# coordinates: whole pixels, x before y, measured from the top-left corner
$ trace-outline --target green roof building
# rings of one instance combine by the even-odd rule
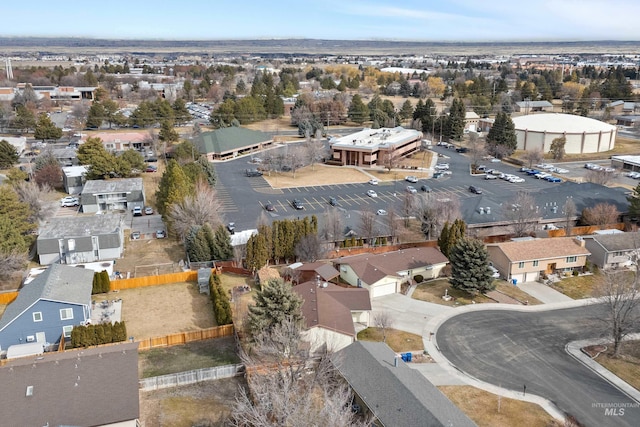
[[[194,144],[202,154],[206,155],[209,161],[230,159],[244,154],[260,150],[273,144],[273,138],[269,135],[262,132],[239,127],[228,127],[209,132],[204,132],[194,140]]]

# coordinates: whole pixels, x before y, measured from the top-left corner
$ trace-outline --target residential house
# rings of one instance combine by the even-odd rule
[[[303,339],[310,343],[310,348],[312,352],[325,348],[336,351],[345,347],[355,341],[357,332],[354,324],[358,326],[358,331],[364,329],[369,326],[371,302],[368,290],[363,288],[345,288],[319,280],[312,280],[293,287],[293,291],[302,297],[303,301],[302,308],[305,324],[305,330],[303,334]]]
[[[394,128],[386,128],[374,129],[366,128],[358,132],[329,140],[332,154],[332,161],[341,165],[362,166],[382,165],[391,157],[396,159],[407,156],[420,150],[423,134],[419,131],[398,126]]]
[[[321,280],[325,282],[329,282],[339,276],[340,274],[330,263],[319,261],[320,262],[304,263],[295,263],[289,266],[289,268],[291,275],[291,280],[296,283],[301,283],[314,280]]]
[[[124,249],[124,237],[123,233],[124,227],[122,216],[117,214],[65,217],[57,217],[49,219],[40,229],[36,245],[40,264],[45,265],[56,263],[69,264],[83,263],[117,259],[122,257]]]
[[[546,101],[540,101],[524,100],[526,101],[515,102],[515,112],[522,112],[526,114],[537,112],[553,112],[553,106],[550,102]]]
[[[334,264],[339,271],[341,279],[352,286],[363,287],[369,290],[372,298],[400,292],[402,283],[410,283],[415,275],[421,275],[425,279],[437,278],[449,260],[436,248],[430,247],[419,247],[378,254],[364,254],[344,257],[334,260]]]
[[[92,213],[115,210],[131,210],[135,207],[139,207],[143,208],[145,204],[145,196],[142,178],[127,178],[123,179],[103,180],[90,180],[86,181],[81,194],[80,203],[82,207],[82,211],[86,213]]]
[[[210,132],[203,132],[193,141],[200,153],[205,155],[209,161],[231,159],[241,155],[267,148],[273,144],[273,140],[271,136],[265,133],[244,128],[232,126],[232,127],[221,128]]]
[[[595,234],[581,237],[584,239],[586,249],[592,254],[588,258],[591,263],[602,269],[607,269],[627,266],[637,259],[640,254],[640,232],[623,232],[612,234]]]
[[[558,238],[536,239],[513,241],[487,245],[490,260],[498,270],[501,276],[517,283],[537,281],[543,274],[564,273],[583,268],[590,253],[585,247],[584,241],[571,237],[560,237]]]
[[[86,142],[87,137],[96,138],[102,140],[103,145],[107,151],[114,152],[119,152],[131,149],[139,151],[147,151],[152,149],[152,142],[147,131],[143,131],[139,132],[100,132],[84,138],[83,142]]]
[[[468,111],[465,113],[464,128],[465,132],[476,132],[479,128],[479,122],[480,118],[478,114],[472,111]]]
[[[51,154],[57,159],[61,166],[65,167],[78,165],[79,161],[77,157],[77,151],[73,148],[68,147],[64,148],[55,148],[50,150]]]
[[[70,166],[62,168],[63,176],[63,182],[64,188],[67,193],[72,195],[81,193],[86,180],[85,176],[88,170],[87,166],[82,165],[80,166]]]
[[[357,341],[332,355],[332,361],[336,368],[355,394],[352,410],[363,413],[365,417],[372,417],[371,425],[381,427],[404,427],[423,426],[436,427],[443,426],[470,427],[476,425],[436,387],[417,371],[411,368],[390,348],[385,343],[379,342]]]
[[[614,117],[617,126],[630,127],[636,127],[639,123],[640,125],[640,115],[635,114],[637,115],[619,115]]]
[[[124,343],[116,345],[97,347],[86,349],[47,353],[37,358],[32,357],[12,360],[0,368],[0,400],[3,406],[2,413],[2,424],[8,426],[93,426],[138,427],[139,409],[138,358],[137,343]]]
[[[91,318],[91,295],[94,272],[93,270],[57,264],[53,264],[45,271],[37,276],[30,282],[22,287],[16,299],[8,305],[0,321],[0,352],[5,352],[9,346],[33,342],[40,342],[45,346],[59,342],[62,336],[69,337],[74,326],[86,323]]]

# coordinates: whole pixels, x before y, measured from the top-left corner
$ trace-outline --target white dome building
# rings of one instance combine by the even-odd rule
[[[593,119],[574,115],[555,113],[535,114],[516,117],[512,119],[515,126],[518,150],[541,150],[545,153],[549,152],[552,141],[559,137],[565,136],[566,140],[565,149],[566,154],[574,154],[604,152],[614,149],[617,130],[615,126]]]

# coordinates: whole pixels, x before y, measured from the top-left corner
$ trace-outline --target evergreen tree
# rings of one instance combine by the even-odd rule
[[[185,197],[193,192],[193,184],[186,175],[180,166],[175,160],[171,159],[168,163],[166,169],[161,178],[156,195],[156,205],[159,211],[162,215],[166,215],[170,206],[175,203],[182,201]]]
[[[88,165],[88,171],[86,175],[87,179],[104,179],[109,177],[116,173],[117,169],[117,161],[114,155],[106,151],[101,139],[99,138],[89,137],[87,141],[78,148],[77,155],[80,165]]]
[[[106,112],[102,103],[95,101],[88,110],[86,122],[85,124],[87,128],[99,128],[102,124],[106,117]]]
[[[214,308],[214,313],[216,318],[216,322],[219,326],[233,323],[231,305],[227,294],[222,286],[220,277],[216,274],[212,274],[209,281],[212,304]]]
[[[454,98],[450,109],[449,118],[449,131],[447,134],[449,138],[458,141],[462,139],[464,132],[464,128],[466,113],[466,108],[462,99],[458,98]]]
[[[190,239],[188,239],[187,253],[191,262],[202,262],[212,260],[210,246],[207,238],[206,223],[205,226],[199,228]]]
[[[36,119],[34,113],[24,105],[18,105],[16,108],[16,114],[14,119],[11,123],[11,127],[19,131],[26,132],[35,127],[36,123]]]
[[[231,245],[231,240],[229,234],[223,225],[219,225],[216,229],[213,238],[213,245],[211,248],[211,252],[214,260],[227,260],[233,257],[233,248]]]
[[[462,238],[451,249],[449,259],[451,264],[452,272],[450,282],[454,288],[459,289],[474,295],[494,289],[495,285],[488,263],[488,253],[482,241],[475,239]]]
[[[177,124],[183,124],[191,120],[191,115],[186,107],[185,101],[181,98],[177,98],[174,102],[172,106],[173,112],[174,117]]]
[[[366,104],[363,103],[361,96],[357,94],[353,96],[350,104],[347,115],[350,120],[358,124],[361,124],[368,119],[369,114],[369,110]]]
[[[19,156],[14,146],[10,144],[7,140],[2,139],[0,142],[0,168],[5,169],[11,168],[15,164],[18,162]]]
[[[514,123],[509,115],[503,112],[499,112],[497,115],[493,125],[487,135],[487,141],[489,148],[489,152],[493,155],[499,158],[510,155],[514,152],[517,147],[517,140]]]
[[[54,139],[56,140],[61,138],[63,133],[61,129],[55,126],[53,122],[46,113],[42,113],[38,116],[38,120],[35,126],[34,139],[40,139],[44,141],[48,139]]]
[[[171,143],[175,142],[179,140],[179,136],[177,132],[174,128],[173,122],[167,119],[162,121],[160,130],[158,135],[158,139],[164,142]]]
[[[103,271],[99,273],[101,277],[101,287],[102,293],[106,293],[110,292],[111,288],[110,278],[108,273],[105,269]]]
[[[258,234],[252,236],[247,243],[247,248],[246,260],[247,268],[253,271],[257,271],[268,263],[268,250],[264,236],[258,233]]]
[[[631,194],[627,198],[628,203],[629,201],[629,206],[628,211],[629,215],[635,217],[640,216],[640,184],[638,184],[633,190]]]
[[[294,292],[290,284],[285,282],[280,279],[273,279],[268,281],[254,297],[254,305],[249,306],[249,310],[248,319],[251,332],[254,336],[260,332],[270,330],[274,325],[279,324],[286,319],[290,318],[295,322],[302,322],[303,319],[301,309],[302,303],[302,299],[298,294]]]

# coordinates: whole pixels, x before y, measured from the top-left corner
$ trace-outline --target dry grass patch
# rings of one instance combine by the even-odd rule
[[[0,317],[2,317],[2,316],[5,311],[7,307],[7,304],[0,304]]]
[[[386,344],[396,352],[405,352],[409,351],[424,350],[424,345],[421,336],[414,334],[390,328],[386,329]],[[361,341],[369,341],[382,342],[383,340],[382,331],[380,328],[370,327],[357,334],[357,339]]]
[[[597,357],[596,361],[635,388],[640,391],[640,341],[630,341],[622,343],[621,356],[616,359],[611,357],[611,351],[604,352]]]
[[[248,292],[234,292],[233,297],[231,302],[232,306],[234,324],[237,330],[242,330],[245,319],[248,313],[248,306],[253,303],[253,297],[258,289],[259,289],[251,277],[227,273],[223,273],[221,276],[222,287],[228,292],[239,286],[249,286],[251,290]]]
[[[480,389],[469,386],[440,386],[439,389],[470,418],[480,427],[510,427],[514,426],[541,427],[556,425],[556,420],[547,413],[539,406],[535,404],[498,396]]]
[[[554,289],[574,299],[578,299],[589,298],[593,295],[594,287],[601,282],[602,278],[600,274],[598,273],[591,275],[579,276],[575,276],[563,278],[560,282],[555,282],[550,286]]]
[[[156,273],[153,267],[149,267],[143,270],[140,266],[148,266],[173,263],[173,268],[168,265],[163,265],[158,272],[159,274],[182,271],[177,266],[178,261],[186,259],[185,253],[183,245],[171,238],[163,239],[131,240],[125,236],[125,249],[123,258],[117,260],[115,269],[124,273],[129,272],[133,275],[138,266],[138,275],[142,276]]]
[[[122,290],[117,293],[111,293],[104,295],[95,295],[94,300],[99,301],[106,299],[120,298],[123,300],[122,307],[122,318],[126,323],[128,336],[132,336],[137,340],[176,333],[208,328],[216,326],[209,297],[205,294],[200,294],[195,283],[185,282],[171,284]]]
[[[490,303],[494,301],[482,295],[477,295],[474,297],[466,292],[453,288],[448,279],[438,279],[423,283],[417,286],[411,298],[438,304],[451,306],[471,304],[472,302],[479,303]],[[453,299],[446,301],[441,297],[445,294],[445,290]]]
[[[542,302],[518,288],[518,287],[503,280],[496,280],[496,290],[517,300],[523,302],[527,301],[529,305],[535,305],[542,304]]]
[[[223,426],[233,404],[239,387],[246,387],[244,380],[239,377],[203,382],[196,384],[148,392],[140,392],[140,422],[146,427],[156,427],[169,426],[176,427],[209,426],[214,427]]]
[[[313,166],[309,166],[296,170],[295,175],[295,179],[293,172],[271,172],[269,177],[267,173],[263,176],[273,188],[282,188],[299,187],[319,185],[327,185],[347,183],[354,183],[367,182],[370,178],[368,175],[354,168],[335,166],[329,166],[321,164],[317,164]]]

